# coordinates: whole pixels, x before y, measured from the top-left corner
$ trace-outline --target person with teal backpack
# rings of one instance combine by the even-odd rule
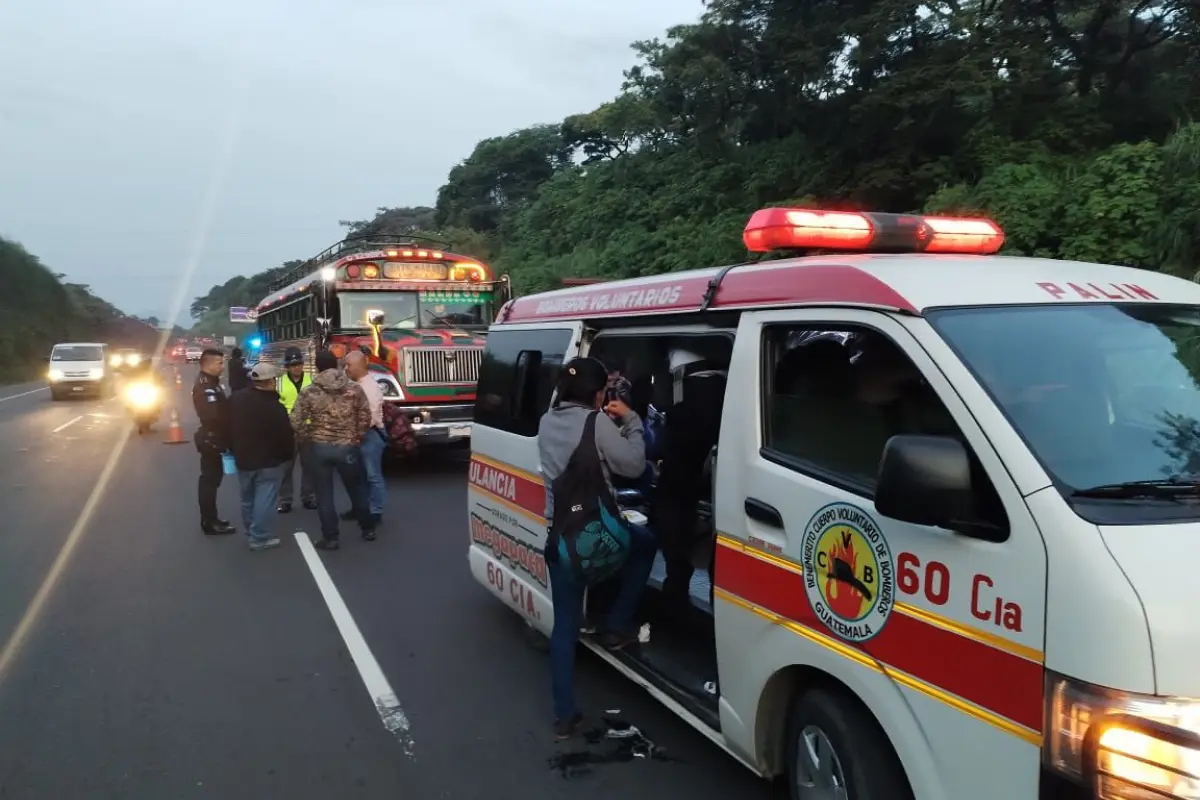
[[[546,488],[546,517],[549,528],[544,554],[548,565],[554,617],[550,648],[556,739],[568,739],[581,728],[583,717],[574,703],[573,678],[575,650],[582,622],[584,591],[590,585],[615,577],[621,583],[615,602],[598,635],[603,646],[616,650],[637,642],[636,612],[651,569],[656,547],[650,532],[625,520],[617,506],[611,484],[612,474],[634,479],[644,472],[646,461],[641,420],[622,399],[614,398],[604,406],[608,374],[605,364],[594,358],[577,358],[562,366],[554,405],[540,420],[538,438],[539,455]]]

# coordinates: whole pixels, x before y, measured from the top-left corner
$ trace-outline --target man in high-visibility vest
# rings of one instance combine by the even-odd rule
[[[280,488],[278,513],[289,513],[293,508],[295,463],[299,459],[301,474],[301,497],[303,506],[307,509],[313,509],[317,507],[311,475],[305,465],[304,455],[298,444],[296,455],[293,459],[283,465],[283,480]],[[305,372],[303,355],[298,348],[288,348],[284,356],[284,365],[286,372],[279,378],[278,387],[281,402],[290,416],[301,390],[311,384],[311,375]]]

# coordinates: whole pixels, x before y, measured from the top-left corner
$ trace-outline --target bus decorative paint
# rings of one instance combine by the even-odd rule
[[[421,443],[449,443],[470,437],[476,388],[487,330],[497,309],[511,297],[507,275],[497,277],[478,260],[446,251],[439,243],[429,239],[367,236],[348,238],[295,268],[271,286],[270,293],[249,313],[256,315],[262,343],[259,360],[279,364],[290,347],[301,349],[310,370],[317,348],[326,347],[340,357],[355,349],[364,349],[387,400],[404,408]]]

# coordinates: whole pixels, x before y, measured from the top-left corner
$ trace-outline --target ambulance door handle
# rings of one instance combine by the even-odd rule
[[[746,498],[744,506],[747,516],[756,521],[766,525],[782,529],[784,525],[782,517],[776,508],[755,498]]]

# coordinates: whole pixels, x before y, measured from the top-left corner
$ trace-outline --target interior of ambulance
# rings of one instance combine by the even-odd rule
[[[714,494],[721,427],[734,335],[733,330],[712,329],[704,331],[662,333],[605,331],[595,337],[588,352],[625,380],[630,403],[648,431],[648,472],[640,479],[613,478],[620,507],[643,514],[660,547],[643,602],[641,620],[648,623],[649,638],[614,655],[717,730],[720,691],[714,627],[713,574],[717,532],[714,522]],[[955,437],[966,444],[948,410],[905,354],[889,338],[868,329],[828,329],[783,324],[765,331],[762,382],[759,397],[763,426],[760,445],[763,458],[871,498],[884,447],[894,434],[918,434]],[[1007,528],[1003,507],[981,466],[971,455],[976,516],[998,527]],[[589,589],[586,612],[589,620],[600,619],[615,597],[615,581]],[[803,525],[805,520],[789,520],[785,526]]]

